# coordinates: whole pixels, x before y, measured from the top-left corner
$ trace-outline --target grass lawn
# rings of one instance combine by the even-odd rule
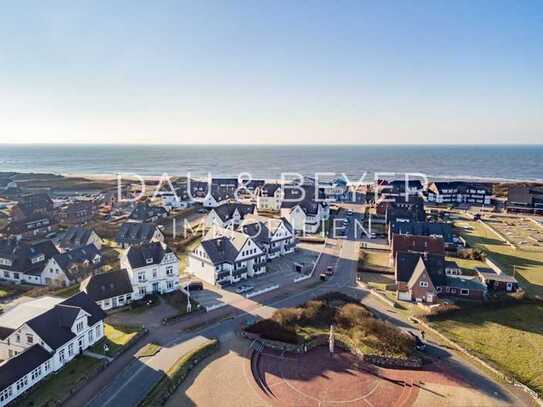
[[[146,357],[150,357],[155,355],[161,350],[161,346],[153,343],[149,343],[139,350],[135,355],[135,357],[139,358]]]
[[[141,331],[140,327],[112,325],[106,323],[104,326],[104,339],[97,344],[94,345],[91,350],[97,353],[112,357],[119,353],[123,346],[125,346]],[[104,344],[108,345],[109,349],[108,352],[104,351]]]
[[[9,288],[4,286],[0,286],[0,298],[9,296],[10,295],[14,293],[14,291],[10,289]]]
[[[438,329],[451,339],[485,359],[491,362],[501,370],[510,374],[543,395],[543,305],[531,304],[520,304],[498,309],[484,309],[455,314],[432,320],[431,325]]]
[[[97,359],[80,355],[70,362],[62,369],[57,373],[50,376],[38,385],[35,390],[28,397],[21,401],[19,405],[24,406],[32,406],[36,407],[50,405],[55,405],[54,401],[58,400],[62,401],[68,396],[70,392],[79,382],[85,378],[94,376],[101,367],[103,362]]]
[[[448,257],[447,255],[446,260],[449,261],[455,261],[462,270],[463,274],[468,276],[475,275],[475,268],[488,268],[488,266],[483,262],[479,260],[467,259],[456,257]]]
[[[464,228],[459,229],[462,236],[471,247],[482,249],[488,254],[489,258],[503,268],[506,273],[513,274],[516,268],[516,278],[529,295],[543,300],[543,252],[520,249],[514,249],[498,239],[496,235],[478,222],[470,221],[464,218],[455,223],[455,225],[469,225],[471,230]]]
[[[394,276],[390,274],[378,273],[365,272],[361,272],[357,274],[361,281],[365,282],[368,286],[384,290],[386,285],[395,284]]]
[[[75,285],[68,287],[60,289],[51,293],[51,295],[64,298],[68,298],[76,294],[80,291],[80,287],[79,284],[75,284]]]
[[[360,265],[364,268],[380,270],[385,271],[391,271],[389,260],[390,253],[388,251],[380,250],[363,249],[361,252],[360,261]]]
[[[176,309],[177,309],[179,314],[183,314],[187,313],[187,297],[182,291],[176,291],[172,293],[163,296],[164,300],[171,306]],[[198,303],[194,300],[193,300],[191,295],[191,301],[192,311],[196,311]]]

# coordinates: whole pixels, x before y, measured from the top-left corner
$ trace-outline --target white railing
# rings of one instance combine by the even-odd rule
[[[245,295],[247,297],[245,298],[250,298],[279,288],[279,285],[276,284],[262,289],[257,291],[252,292]]]

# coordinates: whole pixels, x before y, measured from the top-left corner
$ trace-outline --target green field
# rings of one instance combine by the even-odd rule
[[[390,259],[390,255],[389,251],[377,250],[363,249],[360,256],[359,263],[361,268],[365,268],[373,270],[378,270],[384,272],[392,272],[389,261]]]
[[[105,323],[104,326],[104,339],[92,347],[91,351],[113,357],[121,351],[122,347],[127,345],[141,330],[139,327],[123,326],[115,326]],[[104,344],[107,344],[109,351],[104,350]]]
[[[456,226],[460,226],[458,230],[462,236],[471,247],[482,249],[487,253],[489,258],[496,263],[507,273],[512,274],[515,272],[515,276],[521,285],[529,295],[543,300],[543,252],[534,251],[519,249],[514,249],[505,243],[498,239],[496,235],[478,222],[463,219],[455,223]],[[467,225],[472,228],[470,230],[461,227]]]
[[[430,321],[431,325],[462,346],[493,364],[502,371],[511,375],[543,395],[543,304],[520,304],[503,308],[493,309],[470,310]]]

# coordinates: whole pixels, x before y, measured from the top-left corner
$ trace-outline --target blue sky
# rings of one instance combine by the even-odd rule
[[[157,143],[369,144],[398,143],[543,143],[543,2],[539,1],[258,1],[71,1],[22,1],[5,3],[0,18],[0,142]]]

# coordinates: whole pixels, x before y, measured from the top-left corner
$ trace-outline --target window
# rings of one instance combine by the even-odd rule
[[[20,334],[16,334],[15,339],[16,342],[19,343],[21,342],[21,338]]]
[[[441,293],[442,291],[442,287],[437,287],[436,291],[438,292],[436,293]]]
[[[451,292],[452,294],[456,294],[456,290],[457,292],[456,288],[451,288]]]
[[[97,326],[96,327],[96,337],[99,338],[100,338],[101,334],[101,326],[99,325]]]
[[[167,287],[168,289],[172,289],[173,287],[173,282],[171,281],[167,281]]]
[[[140,272],[142,273],[138,273],[138,281],[140,282],[144,282],[145,280],[145,272]]]
[[[48,372],[51,368],[50,360],[47,360],[44,365],[44,368],[45,372]]]
[[[94,341],[94,335],[92,330],[91,329],[88,333],[88,341],[89,343],[93,343]]]
[[[59,360],[62,364],[65,360],[65,353],[64,349],[63,349],[59,351]]]
[[[78,322],[76,326],[76,330],[78,333],[82,331],[84,328],[84,321],[79,321],[81,322]]]
[[[33,339],[33,335],[31,334],[27,334],[26,336],[27,342],[28,344],[32,344],[34,342]]]
[[[74,348],[73,343],[70,343],[68,346],[68,355],[71,356],[73,355],[73,352]]]
[[[469,289],[461,289],[460,292],[461,295],[468,296],[469,294]]]
[[[146,288],[144,287],[140,287],[139,290],[140,295],[145,296],[146,294]]]
[[[173,266],[168,266],[166,269],[166,274],[169,276],[173,274]]]
[[[424,288],[428,287],[428,282],[426,281],[420,281],[419,285],[421,286],[419,287],[426,287]]]

